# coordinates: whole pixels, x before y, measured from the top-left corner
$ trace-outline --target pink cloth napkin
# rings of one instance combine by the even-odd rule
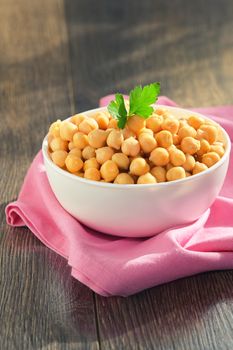
[[[187,226],[168,230],[150,238],[145,239],[134,239],[115,237],[95,232],[83,226],[60,206],[52,192],[47,179],[43,163],[41,152],[38,153],[27,174],[17,201],[9,204],[6,209],[7,222],[13,226],[26,226],[47,246],[62,256],[66,258],[71,268],[72,276],[103,296],[109,296],[116,295],[127,296],[147,288],[180,278],[211,270],[233,269],[233,154],[231,154],[230,167],[222,192],[210,209],[197,221]],[[225,128],[233,141],[233,106],[198,109],[195,110],[211,116]],[[160,97],[158,104],[175,105],[172,101],[165,97]],[[106,105],[111,97],[107,96],[100,101],[100,105]]]

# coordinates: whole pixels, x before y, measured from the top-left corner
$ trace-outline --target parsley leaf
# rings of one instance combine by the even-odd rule
[[[127,122],[127,116],[123,117],[123,116],[118,120],[118,124],[117,124],[120,129],[124,129],[125,126]]]
[[[130,116],[135,114],[140,116],[144,118],[148,118],[151,114],[153,110],[154,109],[151,109],[150,105],[156,102],[159,94],[160,92],[160,83],[153,83],[148,85],[143,88],[140,86],[136,86],[130,93],[130,109],[129,114]]]
[[[145,87],[140,86],[136,86],[130,93],[129,102],[129,111],[128,115],[125,105],[123,95],[118,93],[115,96],[115,101],[111,101],[108,106],[108,111],[114,118],[118,120],[118,127],[122,129],[126,126],[127,121],[130,116],[137,115],[145,119],[147,119],[153,112],[153,107],[150,106],[157,101],[158,96],[160,92],[160,83],[156,82],[158,83],[153,83],[145,86]]]
[[[127,111],[125,107],[124,99],[122,94],[117,93],[115,96],[115,101],[111,101],[108,106],[108,110],[111,115],[116,119],[118,120],[118,127],[123,129],[124,128],[127,121]]]
[[[136,86],[130,93],[130,99],[129,97],[130,102],[130,106],[129,115],[131,115],[135,114],[136,108],[134,107],[137,107],[138,103],[140,103],[141,96],[143,91],[141,86]]]
[[[126,117],[127,115],[127,111],[125,105],[124,99],[122,94],[117,93],[115,96],[117,104],[118,104],[119,108],[119,115],[122,117]]]
[[[143,117],[141,118],[147,119],[153,112],[153,108],[150,106],[142,105],[138,107],[135,114],[138,114],[136,115]]]

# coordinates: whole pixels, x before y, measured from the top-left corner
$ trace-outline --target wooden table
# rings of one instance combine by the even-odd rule
[[[203,106],[233,103],[232,89],[233,77],[233,0],[142,0],[100,0],[39,0],[0,0],[0,7],[0,141],[0,178],[1,220],[0,243],[0,349],[107,349],[175,349],[180,350],[213,349],[220,350],[233,348],[233,271],[213,272],[177,281],[148,290],[128,298],[113,297],[109,298],[100,297],[70,276],[70,270],[65,260],[48,249],[25,228],[12,229],[6,225],[4,214],[5,205],[16,198],[27,169],[38,150],[49,123],[58,117],[65,117],[75,112],[97,106],[100,96],[116,91],[128,92],[135,84],[161,80],[163,93],[184,106]]]

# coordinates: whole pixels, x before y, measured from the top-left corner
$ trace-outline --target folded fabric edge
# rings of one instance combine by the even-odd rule
[[[25,222],[24,222],[21,217],[17,212],[17,208],[16,210],[17,206],[18,208],[17,201],[16,201],[9,203],[5,208],[5,212],[6,220],[7,224],[13,227],[20,227],[25,226]]]
[[[224,263],[219,267],[205,268],[198,269],[188,274],[181,274],[165,280],[155,284],[146,285],[142,288],[136,288],[133,292],[129,290],[129,292],[125,293],[121,292],[120,288],[112,291],[106,289],[96,284],[91,277],[88,277],[82,270],[82,272],[76,268],[75,268],[70,265],[71,269],[71,275],[80,282],[84,284],[88,287],[93,291],[98,294],[105,297],[110,297],[119,296],[125,298],[155,287],[159,286],[186,278],[197,276],[204,273],[221,271],[232,270],[232,266],[229,266]],[[231,254],[233,258],[233,253],[228,253]]]
[[[17,202],[13,202],[13,203],[8,204],[5,209],[6,216],[6,220],[9,225],[13,227],[21,227],[25,226],[28,227],[31,232],[46,246],[55,252],[68,260],[68,256],[64,254],[65,253],[61,250],[57,249],[51,242],[47,241],[44,237],[39,234],[39,230],[27,219],[27,215],[25,211],[25,210],[22,209],[23,205],[22,202],[20,206]]]

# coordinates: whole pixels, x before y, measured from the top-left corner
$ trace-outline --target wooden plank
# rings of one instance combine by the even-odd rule
[[[232,62],[233,47],[232,26],[232,16],[233,4],[231,0],[222,0],[220,5],[219,0],[198,0],[194,1],[176,0],[172,1],[166,0],[146,0],[142,1],[128,0],[111,1],[105,0],[94,2],[90,0],[66,0],[65,5],[70,34],[70,41],[72,57],[72,74],[74,78],[75,100],[81,109],[86,109],[97,106],[99,98],[108,93],[118,91],[127,92],[136,84],[160,80],[162,84],[162,93],[174,99],[179,103],[188,106],[201,106],[232,103],[232,81],[233,77]]]
[[[66,0],[65,5],[70,41],[72,72],[74,83],[75,105],[81,110],[97,107],[99,98],[106,94],[117,91],[127,92],[136,84],[160,80],[162,84],[162,93],[168,96],[184,106],[203,106],[233,103],[232,96],[233,68],[231,63],[233,55],[233,39],[230,34],[233,30],[232,14],[233,10],[233,1],[204,0],[189,1],[181,0],[173,0],[116,1],[103,0],[99,2]],[[207,273],[178,281],[149,290],[128,298],[103,298],[96,295],[96,305],[101,349],[186,349],[232,349],[233,298],[232,289],[233,271]]]
[[[188,350],[205,349],[231,349],[233,345],[232,340],[233,325],[232,324],[233,317],[232,288],[233,276],[232,272],[216,272],[200,275],[194,278],[190,278],[181,280],[151,289],[127,298],[97,298],[97,313],[99,322],[101,345],[101,349],[138,349],[142,350],[161,349]]]
[[[1,169],[0,184],[1,207],[0,212],[1,223],[0,238],[0,349],[99,349],[98,344],[94,312],[93,293],[87,288],[70,276],[70,270],[65,260],[45,247],[25,228],[12,229],[5,224],[4,211],[6,203],[16,198],[27,169],[34,156],[40,148],[42,139],[51,121],[60,116],[65,117],[74,111],[72,83],[70,69],[68,40],[64,16],[63,1],[55,0],[23,1],[1,0],[0,25],[1,38],[0,43],[0,137],[1,141],[0,156]]]

